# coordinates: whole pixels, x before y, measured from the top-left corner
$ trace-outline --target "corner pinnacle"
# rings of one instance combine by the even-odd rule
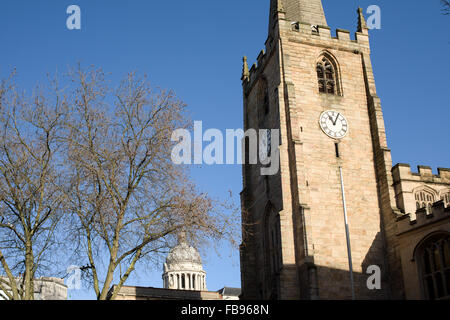
[[[282,0],[277,0],[277,12],[285,12],[284,9],[283,3]]]
[[[358,25],[357,32],[359,32],[367,34],[369,29],[367,26],[367,25],[363,12],[363,10],[360,6],[357,11],[358,15]]]
[[[241,80],[244,80],[249,78],[250,72],[249,74],[249,69],[247,61],[247,57],[245,55],[243,58],[243,67]]]

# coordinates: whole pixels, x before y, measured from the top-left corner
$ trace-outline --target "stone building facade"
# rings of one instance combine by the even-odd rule
[[[347,30],[337,29],[335,38],[327,24],[321,0],[271,0],[268,39],[255,64],[249,69],[245,57],[242,78],[244,105],[244,129],[278,129],[280,133],[279,147],[280,169],[276,175],[261,176],[261,164],[253,165],[246,162],[243,166],[243,189],[241,196],[243,231],[243,240],[240,250],[241,259],[242,299],[352,299],[397,299],[434,297],[417,291],[426,280],[407,260],[412,246],[416,246],[432,232],[441,232],[434,240],[439,241],[448,236],[449,219],[447,190],[450,186],[447,169],[440,169],[439,176],[432,176],[430,168],[420,167],[420,174],[414,174],[404,165],[392,167],[391,153],[388,147],[381,104],[376,89],[370,55],[369,31],[361,9],[357,11],[358,25],[354,40]],[[442,283],[434,287],[444,286],[443,295],[435,298],[449,297],[450,285],[446,284],[445,267],[448,242],[443,241],[439,246],[443,268],[436,272],[442,275]],[[367,286],[368,268],[375,265],[381,269],[381,289],[373,290]],[[416,222],[416,212],[423,218],[423,205],[426,205],[426,224]],[[408,216],[411,230],[405,234],[405,224]],[[415,243],[405,243],[413,234]],[[352,274],[350,272],[349,251],[351,255]],[[433,283],[439,282],[438,276],[433,276]],[[347,245],[346,225],[350,238]]]
[[[206,273],[203,268],[201,257],[198,250],[192,246],[188,244],[184,233],[180,233],[177,245],[171,249],[164,264],[164,268],[162,277],[163,283],[163,288],[128,286],[122,287],[116,297],[116,300],[239,300],[240,289],[225,287],[217,291],[208,291],[206,281]],[[109,292],[109,296],[111,296],[116,287],[114,285]]]
[[[173,300],[223,300],[223,296],[219,292],[201,291],[174,289],[157,288],[149,287],[123,286],[120,291],[115,300]],[[113,286],[110,291],[111,292],[116,288]]]
[[[419,166],[418,173],[413,173],[409,165],[405,164],[398,164],[392,170],[398,208],[403,212],[397,224],[398,251],[400,256],[404,281],[404,291],[406,299],[450,299],[450,169],[438,169],[438,175],[433,175],[431,167]]]
[[[34,280],[34,300],[67,300],[67,292],[68,288],[64,283],[63,279],[51,277],[42,277]],[[0,300],[9,300],[8,296],[6,295],[0,289]],[[3,280],[4,284],[9,282],[9,279],[6,277],[0,277],[0,280]],[[18,278],[16,280],[17,284],[20,284],[22,279]]]

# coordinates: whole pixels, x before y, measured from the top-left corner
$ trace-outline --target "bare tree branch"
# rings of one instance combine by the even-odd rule
[[[13,77],[0,83],[0,272],[7,273],[0,283],[0,287],[9,299],[34,299],[34,280],[37,273],[51,268],[51,260],[56,258],[61,262],[65,254],[50,255],[63,237],[70,255],[89,264],[83,270],[83,278],[91,284],[98,299],[113,299],[141,262],[155,261],[174,244],[177,234],[181,231],[186,232],[193,243],[204,243],[208,241],[233,240],[238,235],[237,211],[199,191],[189,178],[185,167],[175,165],[170,157],[174,142],[170,139],[174,130],[192,126],[186,117],[185,106],[172,92],[151,87],[146,78],[131,72],[117,87],[110,87],[103,71],[92,68],[84,69],[79,65],[64,78],[66,91],[60,90],[58,78],[51,80],[48,90],[39,88],[29,97],[20,94],[13,84]],[[119,284],[109,291],[115,281]]]
[[[449,15],[450,13],[450,1],[448,0],[441,0],[443,7],[443,14],[445,15]]]
[[[173,92],[151,88],[145,77],[141,78],[131,72],[117,88],[108,88],[103,71],[92,68],[84,71],[80,66],[71,73],[72,82],[77,86],[71,100],[71,114],[68,122],[67,155],[71,170],[70,179],[66,197],[77,220],[76,232],[83,231],[78,240],[84,244],[85,256],[92,267],[91,273],[94,289],[98,299],[114,299],[119,291],[139,262],[168,248],[169,239],[174,239],[180,230],[187,231],[194,241],[202,242],[205,238],[222,239],[229,234],[234,234],[233,227],[236,223],[217,210],[218,206],[205,194],[200,194],[189,180],[183,167],[174,165],[171,159],[171,150],[174,144],[170,139],[174,130],[191,126],[185,115],[185,105],[177,99]],[[109,292],[115,278],[123,266],[125,273],[120,272],[114,292]],[[96,255],[101,249],[105,247],[106,251]],[[99,267],[105,261],[105,268]]]
[[[29,98],[19,93],[14,84],[12,75],[9,79],[1,82],[0,88],[0,231],[1,267],[8,277],[13,299],[34,300],[34,278],[42,263],[47,252],[54,242],[54,233],[60,217],[60,210],[63,198],[55,185],[61,174],[57,169],[58,137],[64,114],[64,101],[61,97],[57,82],[50,82],[50,92],[45,92],[46,89],[38,88]],[[21,285],[16,287],[16,279],[20,279]]]

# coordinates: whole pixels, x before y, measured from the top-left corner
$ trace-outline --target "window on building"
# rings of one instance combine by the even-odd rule
[[[317,64],[316,68],[318,80],[319,92],[329,94],[335,95],[339,94],[337,79],[337,73],[333,65],[330,60],[325,57],[322,57]]]
[[[270,225],[268,226],[269,232],[268,236],[269,238],[269,249],[271,272],[273,275],[279,273],[281,269],[281,249],[280,228],[280,224],[278,214],[270,219]]]
[[[264,77],[262,77],[259,84],[258,93],[258,107],[262,112],[259,113],[263,116],[268,115],[269,111],[269,107],[270,101],[268,83],[267,79]]]
[[[278,213],[271,209],[266,212],[265,223],[265,235],[264,239],[265,255],[265,260],[267,267],[266,281],[265,285],[264,296],[267,299],[275,299],[279,296],[280,284],[280,274],[282,267],[281,242],[280,223],[280,218]]]
[[[415,193],[416,204],[417,210],[422,208],[426,208],[428,214],[432,212],[432,205],[434,204],[435,200],[435,199],[434,195],[427,191],[423,190]]]
[[[448,193],[445,193],[441,196],[443,197],[441,197],[444,202],[445,207],[450,207],[450,192],[446,192]]]
[[[440,236],[434,237],[424,243],[418,252],[419,256],[418,262],[420,263],[419,269],[421,272],[421,280],[423,285],[424,297],[430,300],[445,300],[450,299],[450,235],[442,235]]]

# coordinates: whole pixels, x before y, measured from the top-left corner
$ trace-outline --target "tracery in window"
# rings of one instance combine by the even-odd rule
[[[318,80],[319,92],[329,94],[336,95],[340,94],[338,84],[338,77],[336,68],[330,60],[324,56],[317,62],[316,68]]]
[[[450,236],[448,235],[434,236],[424,243],[418,251],[418,257],[419,269],[421,272],[421,280],[423,285],[424,297],[430,300],[439,300],[450,299]]]
[[[421,208],[426,208],[428,214],[432,212],[432,206],[435,202],[435,198],[433,194],[425,190],[422,190],[415,193],[416,206],[417,210]]]
[[[442,201],[443,200],[445,207],[450,207],[450,191],[448,191],[444,192],[441,196]]]

